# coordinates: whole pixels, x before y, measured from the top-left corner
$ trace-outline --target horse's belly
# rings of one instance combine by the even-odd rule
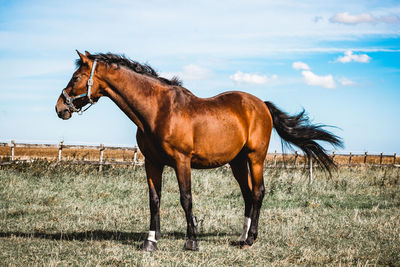
[[[208,168],[214,168],[222,166],[228,163],[233,160],[233,158],[238,154],[237,152],[235,156],[232,156],[235,154],[227,155],[223,155],[219,156],[213,155],[206,157],[204,155],[200,155],[196,154],[192,155],[191,164],[193,168],[203,169]]]
[[[194,145],[194,150],[192,154],[192,158],[191,163],[193,168],[212,168],[221,166],[226,164],[230,162],[239,154],[243,147],[245,143],[245,138],[240,132],[232,133],[221,132],[216,135],[209,133],[207,138],[201,140],[197,140]]]

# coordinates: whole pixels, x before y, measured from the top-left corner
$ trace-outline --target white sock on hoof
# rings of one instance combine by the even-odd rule
[[[158,242],[157,241],[155,237],[156,233],[155,235],[155,231],[149,231],[148,235],[147,240],[154,242]]]
[[[244,220],[243,230],[242,234],[238,240],[238,241],[242,242],[240,241],[244,241],[246,240],[248,236],[248,232],[250,228],[251,223],[251,219],[249,217],[245,217]]]

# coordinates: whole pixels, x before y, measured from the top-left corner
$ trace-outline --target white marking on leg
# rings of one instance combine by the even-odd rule
[[[248,236],[248,232],[250,228],[251,222],[251,218],[247,217],[245,217],[244,220],[243,230],[242,234],[238,240],[239,242],[244,241],[246,240]]]
[[[155,235],[155,231],[149,231],[148,235],[147,240],[154,242],[158,242],[157,241],[155,237],[156,233]]]

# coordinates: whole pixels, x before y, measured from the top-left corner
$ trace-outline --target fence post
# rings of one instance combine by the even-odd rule
[[[393,165],[397,164],[396,163],[396,153],[394,153],[393,160]]]
[[[313,180],[313,168],[312,157],[310,154],[309,159],[309,185],[311,185]]]
[[[367,152],[365,152],[364,160],[364,164],[368,163],[367,162]]]
[[[103,160],[104,151],[105,147],[104,149],[104,144],[100,144],[100,149],[99,164],[99,172],[102,172]]]
[[[63,145],[63,141],[60,141],[59,145],[58,156],[58,162],[60,162],[62,158],[62,151]]]
[[[294,167],[295,169],[297,165],[298,154],[298,151],[295,151]]]
[[[349,157],[348,166],[350,167],[351,166],[352,158],[352,152],[350,152]]]
[[[332,153],[332,162],[334,162],[335,154],[334,150]]]
[[[134,151],[133,162],[132,162],[135,167],[137,163],[137,153],[138,149],[136,145],[135,144]]]
[[[277,162],[276,163],[277,159],[277,150],[274,151],[274,156],[273,161],[274,159],[274,165],[273,165],[275,169]]]
[[[379,164],[382,165],[383,152],[381,152],[380,155],[380,160]]]
[[[15,140],[11,140],[11,161],[14,161],[15,159],[15,146],[16,148]]]

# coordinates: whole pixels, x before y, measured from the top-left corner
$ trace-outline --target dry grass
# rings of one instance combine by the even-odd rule
[[[173,170],[165,169],[161,217],[163,236],[159,243],[159,251],[155,253],[144,253],[135,249],[146,236],[149,218],[147,187],[143,167],[127,168],[105,167],[103,173],[98,173],[94,167],[60,165],[55,168],[48,162],[36,162],[31,164],[20,164],[0,168],[0,261],[5,265],[19,266],[26,265],[110,265],[114,266],[131,265],[211,266],[316,265],[399,265],[400,258],[400,170],[396,168],[367,168],[341,169],[330,178],[321,173],[316,172],[315,182],[310,186],[306,185],[307,175],[300,170],[265,170],[267,192],[261,215],[258,241],[251,249],[242,250],[230,244],[240,235],[243,212],[243,204],[238,187],[228,168],[193,172],[193,188],[194,210],[199,222],[199,252],[186,252],[182,250],[186,229],[183,212],[179,202],[179,191]]]

